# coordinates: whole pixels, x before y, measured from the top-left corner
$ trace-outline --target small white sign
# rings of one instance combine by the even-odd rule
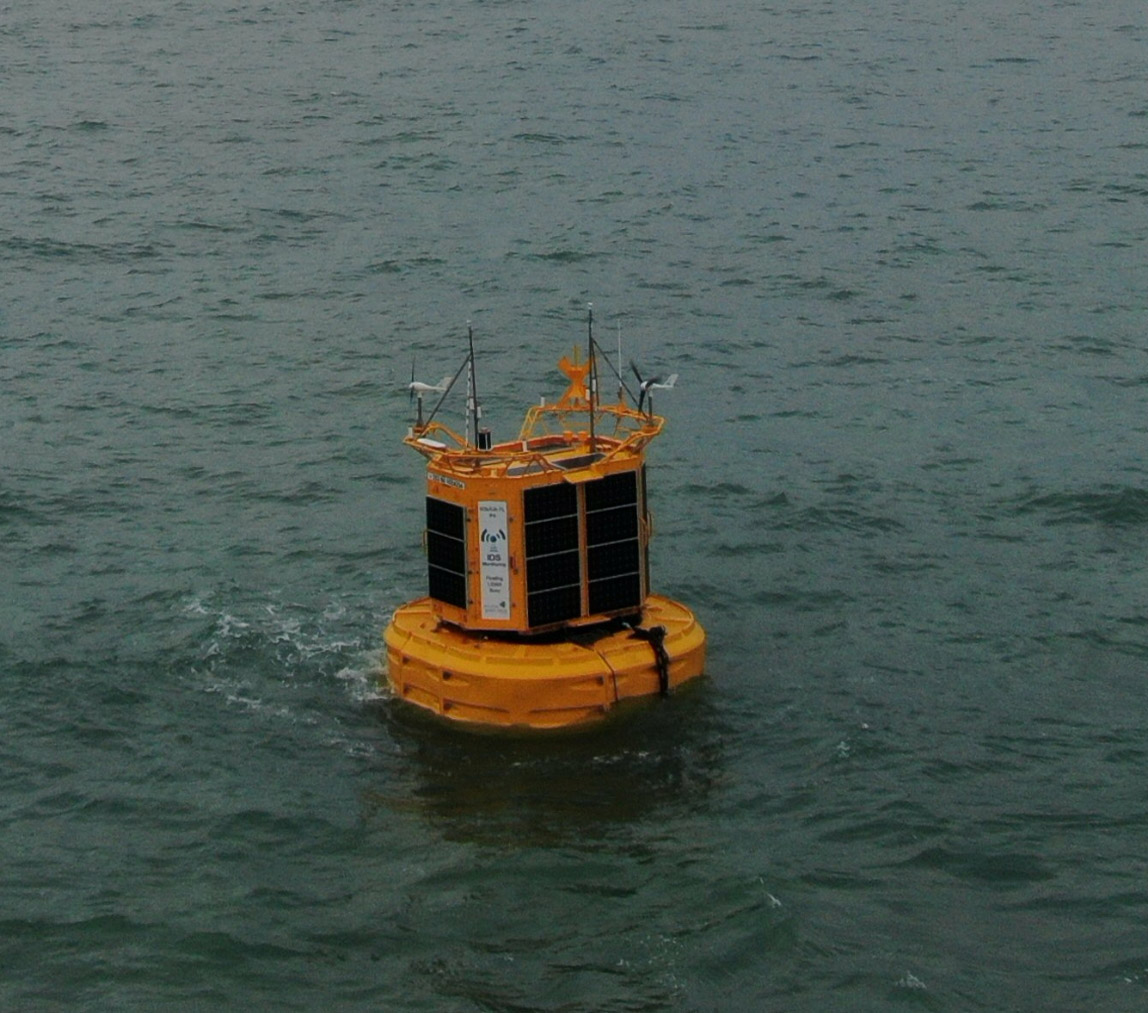
[[[479,501],[478,506],[480,554],[481,608],[483,619],[502,620],[510,618],[510,595],[507,508],[507,501]]]

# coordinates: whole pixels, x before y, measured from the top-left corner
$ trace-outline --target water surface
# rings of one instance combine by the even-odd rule
[[[776,3],[426,2],[175,3],[165,10],[14,0],[2,10],[0,291],[0,670],[5,686],[0,758],[3,1006],[22,1009],[785,1010],[1142,1009],[1148,982],[1143,672],[1148,654],[1145,289],[1145,12],[1135,3]],[[711,636],[705,684],[593,735],[546,744],[459,736],[403,714],[377,687],[381,627],[394,607],[424,591],[420,461],[402,448],[411,360],[428,381],[455,370],[474,322],[488,420],[502,439],[537,395],[562,389],[552,364],[579,339],[592,300],[603,344],[682,380],[658,401],[670,424],[651,454],[655,584],[696,607]]]

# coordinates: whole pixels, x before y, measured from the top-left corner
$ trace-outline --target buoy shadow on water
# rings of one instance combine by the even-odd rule
[[[448,839],[513,848],[592,843],[628,826],[668,814],[697,812],[726,777],[723,745],[715,731],[704,678],[693,681],[669,699],[649,698],[626,701],[600,722],[548,731],[453,725],[422,709],[393,701],[371,705],[394,750],[380,757],[379,776],[361,793],[365,810],[428,822]]]

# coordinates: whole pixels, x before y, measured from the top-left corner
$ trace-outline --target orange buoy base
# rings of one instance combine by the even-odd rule
[[[398,608],[385,632],[387,679],[396,697],[451,721],[487,728],[560,729],[602,721],[622,701],[661,694],[703,674],[707,636],[691,611],[682,604],[657,594],[646,598],[639,630],[615,626],[579,630],[567,639],[508,638],[467,631],[440,621],[427,597]],[[648,633],[658,627],[664,628],[660,652]]]

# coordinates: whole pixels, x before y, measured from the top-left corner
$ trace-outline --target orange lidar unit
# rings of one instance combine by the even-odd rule
[[[417,421],[403,441],[426,458],[426,518],[427,596],[398,608],[386,630],[387,680],[396,698],[452,721],[479,726],[548,729],[599,721],[625,699],[663,694],[703,672],[707,638],[689,608],[651,591],[648,552],[652,528],[647,500],[645,450],[666,424],[661,416],[627,405],[619,373],[619,402],[602,405],[597,398],[599,353],[593,337],[591,316],[588,355],[559,361],[569,385],[560,399],[528,408],[517,439],[495,444],[482,428],[474,385],[473,341],[468,362],[468,425],[465,437],[433,419],[423,422],[421,391]],[[644,382],[642,400],[655,381]]]

